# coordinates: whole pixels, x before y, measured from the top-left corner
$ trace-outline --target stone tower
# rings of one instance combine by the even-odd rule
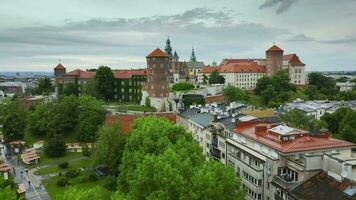
[[[66,69],[59,61],[59,64],[54,68],[55,84],[55,94],[57,98],[58,96],[58,94],[59,84],[63,82],[64,75],[66,74]]]
[[[272,47],[267,50],[266,51],[266,72],[267,76],[271,77],[272,76],[277,72],[282,69],[283,55],[283,50],[277,46],[275,45],[272,46]]]
[[[151,97],[168,97],[169,95],[169,79],[168,81],[169,74],[169,70],[171,66],[171,60],[169,56],[160,49],[158,48],[153,51],[147,56],[146,55],[147,65],[147,87],[148,95]]]
[[[179,62],[179,57],[176,51],[175,50],[172,58],[172,62]]]

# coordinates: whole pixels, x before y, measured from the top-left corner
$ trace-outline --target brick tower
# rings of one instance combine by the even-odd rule
[[[283,50],[277,46],[275,45],[274,45],[266,51],[266,72],[267,76],[271,77],[272,76],[278,71],[282,69],[283,55]]]
[[[160,49],[158,48],[153,51],[147,56],[146,55],[147,63],[147,87],[148,95],[151,97],[168,97],[169,95],[169,80],[168,82],[169,71],[171,64],[171,60],[169,56]]]
[[[54,68],[55,82],[55,94],[57,98],[58,96],[58,92],[59,84],[63,82],[64,75],[66,74],[66,68],[60,63]]]

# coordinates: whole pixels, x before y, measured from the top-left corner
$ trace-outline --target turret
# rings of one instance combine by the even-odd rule
[[[172,58],[172,62],[179,62],[179,57],[176,51],[175,50]]]
[[[165,52],[167,55],[171,57],[172,55],[172,49],[170,43],[170,41],[169,36],[166,41]]]
[[[147,90],[150,97],[168,97],[169,95],[169,83],[168,76],[169,70],[171,66],[171,60],[169,56],[164,52],[160,49],[158,48],[153,51],[147,56],[146,55],[147,65]]]
[[[192,62],[196,62],[197,61],[194,50],[194,46],[192,49],[192,52],[190,58],[191,63]]]
[[[279,48],[277,45],[273,45],[272,47],[267,50],[266,51],[266,72],[267,76],[271,77],[272,76],[277,72],[282,69],[283,59],[283,49]]]

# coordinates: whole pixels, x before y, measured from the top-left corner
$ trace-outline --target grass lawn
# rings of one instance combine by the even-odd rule
[[[104,184],[105,180],[106,179],[100,179],[96,181],[91,181],[83,179],[85,175],[86,174],[84,174],[74,178],[70,179],[71,185],[69,186],[61,187],[57,186],[57,182],[61,177],[59,176],[44,180],[44,185],[48,192],[48,193],[52,200],[56,200],[58,195],[60,195],[71,186],[81,188],[79,189],[84,190],[95,187],[96,186],[101,186]]]
[[[270,117],[274,116],[274,110],[272,109],[262,109],[264,110],[256,109],[255,110],[249,109],[245,109],[241,111],[243,112],[241,113],[249,115],[256,117]]]
[[[48,167],[42,168],[36,171],[35,174],[36,175],[42,175],[46,174],[55,173],[62,171],[68,170],[71,169],[86,168],[91,165],[91,160],[87,159],[81,159],[83,160],[78,160],[70,162],[69,163],[69,167],[66,169],[62,169],[57,166],[59,165],[56,165]]]
[[[45,153],[41,152],[40,154],[39,152],[40,160],[39,166],[47,165],[49,164],[54,165],[58,165],[59,163],[73,159],[82,157],[82,153],[77,152],[73,153],[71,152],[67,152],[64,156],[60,157],[52,158],[53,157],[48,157]],[[31,168],[29,169],[36,167],[36,165],[32,164],[34,165],[29,165],[28,168]]]
[[[127,105],[127,110],[130,111],[134,111],[145,112],[143,111],[150,112],[156,112],[156,109],[153,107],[147,107],[139,105]]]

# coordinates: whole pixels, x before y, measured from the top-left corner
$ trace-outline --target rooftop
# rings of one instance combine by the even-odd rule
[[[147,58],[156,57],[168,57],[168,55],[159,48],[156,48],[155,50],[150,53],[150,54],[146,56]]]
[[[265,72],[265,68],[264,66],[260,66],[256,63],[258,62],[251,61],[248,61],[244,62],[232,62],[225,65],[215,67],[211,66],[206,66],[201,69],[200,73],[210,73],[216,70],[220,72],[221,73],[261,73]]]
[[[285,125],[279,126],[275,126],[274,124],[267,122],[262,122],[258,119],[249,121],[237,123],[237,124],[233,132],[238,135],[244,136],[259,143],[267,146],[277,151],[284,153],[289,153],[314,150],[325,149],[341,148],[346,147],[355,147],[356,145],[352,143],[332,138],[328,134],[322,133],[318,135],[312,135],[308,132],[303,130],[297,129],[292,128]]]
[[[283,49],[282,49],[276,45],[274,45],[267,50],[265,51],[268,52],[272,52],[273,51],[278,52],[282,51],[283,53]]]
[[[294,189],[290,193],[294,198],[302,200],[323,199],[343,200],[356,199],[356,183],[344,178],[343,182],[339,182],[334,179],[330,177],[324,172],[322,171]]]
[[[146,70],[144,69],[129,69],[125,70],[113,70],[114,77],[118,79],[125,79],[130,78],[134,75],[146,75]],[[79,69],[75,69],[77,70],[74,70],[65,74],[67,76],[75,76],[79,78],[86,79],[95,77],[96,73],[95,71],[84,71]]]

